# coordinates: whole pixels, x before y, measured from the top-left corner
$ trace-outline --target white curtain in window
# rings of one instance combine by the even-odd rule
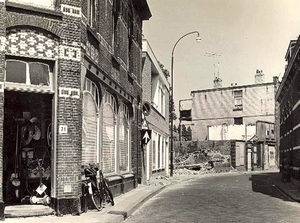
[[[102,128],[103,133],[102,152],[103,167],[103,172],[108,173],[116,172],[115,171],[115,130],[114,117],[114,113],[112,108],[110,104],[106,104],[104,107],[103,112],[103,130]]]
[[[91,163],[96,163],[97,161],[97,106],[92,96],[89,92],[85,92],[83,95],[83,108],[82,129],[82,164],[85,165]]]
[[[119,164],[119,169],[122,173],[122,171],[128,171],[129,169],[129,164],[128,166],[129,157],[128,159],[129,153],[129,127],[126,119],[123,113],[122,113],[120,118],[119,135],[119,146],[118,144],[119,152],[119,159],[120,157]]]

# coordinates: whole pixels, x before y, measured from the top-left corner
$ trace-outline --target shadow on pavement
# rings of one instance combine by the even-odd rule
[[[255,192],[260,193],[271,196],[271,197],[275,197],[285,201],[294,201],[287,196],[280,191],[279,191],[277,187],[273,184],[271,179],[272,179],[278,176],[278,173],[259,173],[257,174],[252,174],[249,180],[252,181],[252,190]]]

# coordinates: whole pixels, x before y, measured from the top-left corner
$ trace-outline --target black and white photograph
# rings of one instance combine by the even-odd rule
[[[300,85],[300,1],[296,0],[72,0],[0,0],[0,220],[9,223],[181,223],[293,223],[300,222]]]

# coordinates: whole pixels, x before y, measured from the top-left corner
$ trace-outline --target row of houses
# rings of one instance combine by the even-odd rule
[[[92,163],[98,165],[104,173],[115,196],[125,193],[150,179],[151,173],[167,171],[169,150],[168,145],[169,132],[168,125],[169,84],[158,63],[147,41],[143,41],[142,30],[143,22],[152,16],[146,0],[44,0],[35,2],[27,0],[1,0],[0,5],[0,112],[1,116],[0,125],[0,167],[0,218],[4,218],[4,207],[11,205],[21,205],[25,198],[36,194],[36,189],[42,184],[47,188],[44,192],[51,200],[51,207],[59,214],[80,214],[82,192],[81,187],[84,166]],[[146,147],[141,144],[141,127],[145,120],[152,131],[152,140]],[[146,118],[141,111],[145,102],[151,105],[151,115]],[[16,186],[16,178],[20,184]]]

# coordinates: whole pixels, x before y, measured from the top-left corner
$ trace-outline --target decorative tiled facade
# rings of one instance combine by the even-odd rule
[[[48,34],[39,30],[37,30],[26,28],[13,28],[7,30],[6,47],[6,54],[10,55],[27,56],[38,58],[47,58],[51,59],[58,58],[58,47],[59,45],[58,38],[53,35],[49,33]]]

